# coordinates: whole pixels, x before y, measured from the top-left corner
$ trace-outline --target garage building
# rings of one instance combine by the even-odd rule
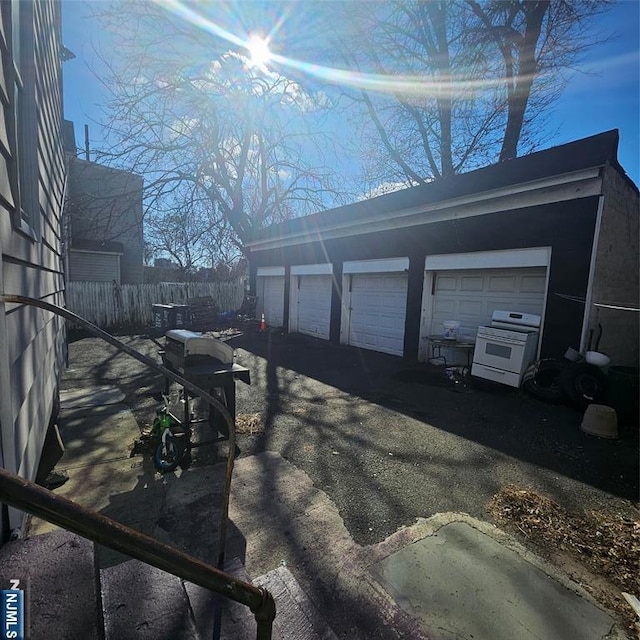
[[[489,323],[495,309],[517,310],[542,316],[540,357],[561,356],[568,346],[584,350],[593,332],[602,326],[600,350],[609,354],[615,364],[638,365],[638,238],[639,192],[617,161],[618,131],[614,130],[492,166],[297,219],[261,230],[248,245],[260,312],[264,312],[267,324],[334,342],[405,357],[410,360],[426,361],[428,336],[441,333],[444,320],[459,320],[461,334],[473,337],[479,325]]]

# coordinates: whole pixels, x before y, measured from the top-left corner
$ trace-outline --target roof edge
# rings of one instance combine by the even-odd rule
[[[626,174],[618,161],[619,129],[613,129],[598,134],[476,169],[472,171],[447,177],[428,183],[321,211],[280,223],[258,230],[247,244],[247,248],[285,236],[303,234],[311,228],[321,230],[341,222],[366,220],[372,216],[390,214],[413,207],[449,201],[458,197],[471,197],[495,190],[611,165],[637,190],[636,186]]]

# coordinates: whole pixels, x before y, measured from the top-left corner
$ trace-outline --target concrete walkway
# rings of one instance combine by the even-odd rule
[[[464,514],[440,514],[400,530],[375,546],[359,546],[351,537],[334,502],[312,483],[308,475],[273,451],[236,460],[230,505],[230,531],[226,557],[239,556],[252,578],[286,565],[340,638],[359,639],[385,638],[499,640],[508,638],[569,640],[626,637],[614,628],[614,621],[584,591],[520,546],[504,532]],[[64,398],[60,429],[67,450],[57,467],[69,472],[69,481],[55,491],[143,532],[171,543],[212,564],[217,552],[217,529],[224,465],[197,466],[164,476],[156,474],[148,457],[130,457],[131,445],[140,432],[130,411],[118,403],[122,399],[102,388],[93,397],[90,390],[76,390],[71,398]],[[115,566],[126,558],[107,551],[101,557],[101,566]],[[50,529],[48,524],[33,520],[31,536]]]
[[[56,471],[66,471],[70,478],[54,492],[145,533],[152,534],[162,510],[162,485],[155,482],[155,472],[151,459],[131,455],[134,441],[140,436],[140,429],[130,409],[121,403],[125,395],[113,387],[95,387],[61,391],[61,407],[58,423],[65,450],[62,457],[55,467]],[[56,526],[33,517],[28,531],[31,536],[54,530]],[[109,564],[122,556],[101,547],[101,559]]]
[[[238,461],[231,501],[231,518],[246,538],[247,568],[251,576],[278,560],[286,563],[312,599],[327,601],[331,593],[335,613],[359,623],[349,630],[348,637],[368,637],[358,634],[372,615],[389,629],[403,630],[401,637],[421,638],[421,634],[434,640],[468,639],[468,640],[554,639],[554,640],[616,638],[613,621],[583,590],[526,550],[499,529],[463,514],[439,514],[400,531],[379,544],[363,547],[353,542],[335,506],[323,492],[316,489],[304,473],[271,451]],[[335,602],[341,603],[342,611],[335,612]]]
[[[468,522],[455,521],[440,528],[436,533],[398,551],[372,567],[373,574],[405,610],[418,618],[422,626],[434,640],[450,640],[461,638],[504,640],[535,640],[543,638],[580,638],[584,640],[596,640],[608,636],[614,622],[609,615],[535,565]]]

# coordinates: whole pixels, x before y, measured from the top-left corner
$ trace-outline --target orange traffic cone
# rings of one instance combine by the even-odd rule
[[[266,327],[265,316],[263,312],[261,316],[260,329],[259,327],[260,332],[262,332],[266,331]]]

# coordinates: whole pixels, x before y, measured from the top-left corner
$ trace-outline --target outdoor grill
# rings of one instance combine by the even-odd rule
[[[168,369],[177,373],[223,402],[235,421],[235,380],[238,379],[250,385],[250,370],[234,363],[234,349],[224,342],[214,338],[186,330],[171,330],[166,333],[165,349],[161,353],[163,364]],[[226,423],[218,412],[210,408],[208,420],[213,430],[228,438],[228,431]],[[184,392],[184,418],[186,426],[190,426],[192,421],[189,406],[189,394]],[[169,394],[169,381],[167,378],[164,393]]]

